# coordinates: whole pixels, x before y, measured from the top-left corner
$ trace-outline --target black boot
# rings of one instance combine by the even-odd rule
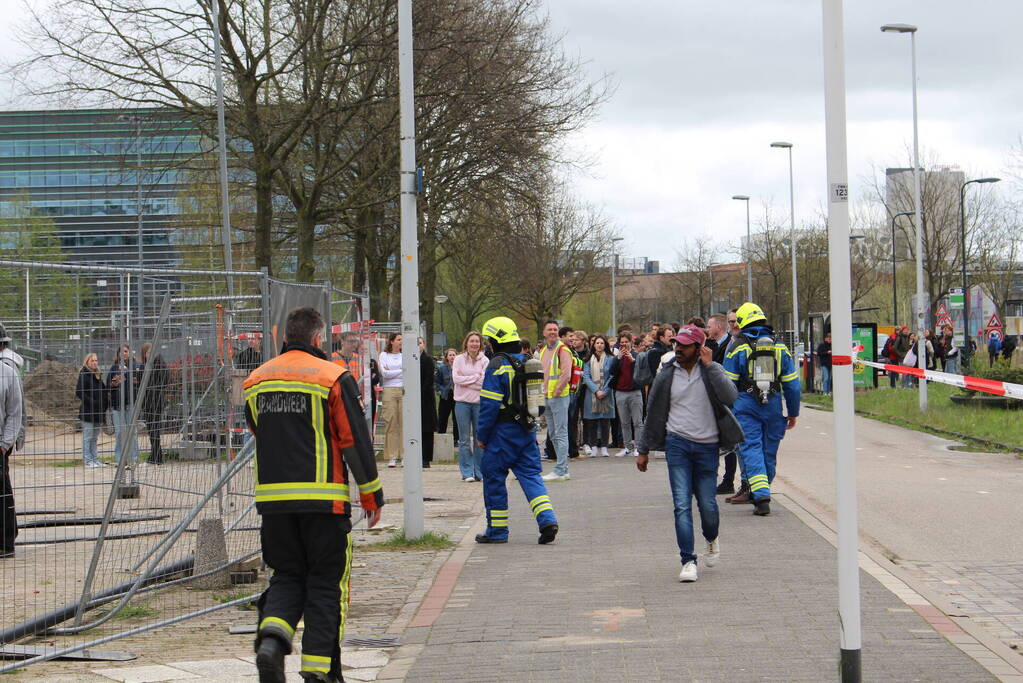
[[[475,542],[482,544],[498,544],[507,543],[507,538],[494,538],[489,536],[485,534],[479,534],[475,536]]]
[[[735,493],[734,482],[728,481],[723,481],[717,486],[716,493],[719,494],[730,494]]]
[[[286,683],[284,668],[284,659],[288,649],[284,643],[276,637],[270,635],[266,635],[261,638],[260,643],[256,650],[256,662],[260,683]]]
[[[754,515],[761,516],[765,516],[770,515],[770,497],[754,501]]]
[[[554,540],[559,530],[558,524],[553,523],[542,526],[540,529],[540,535],[538,540],[538,544],[549,544]]]

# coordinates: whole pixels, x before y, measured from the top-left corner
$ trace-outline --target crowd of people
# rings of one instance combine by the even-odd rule
[[[152,353],[152,344],[146,342],[140,346],[138,360],[134,358],[129,344],[119,346],[109,368],[103,373],[96,353],[88,353],[83,360],[74,394],[80,400],[79,419],[81,423],[83,464],[87,468],[103,467],[107,464],[99,459],[98,437],[105,426],[112,427],[115,437],[115,455],[134,466],[139,464],[138,441],[130,427],[135,404],[140,401],[139,416],[145,425],[150,444],[149,456],[142,464],[162,465],[164,461],[161,440],[165,396],[169,382],[168,368],[160,355]],[[149,381],[141,392],[144,370],[151,355]]]

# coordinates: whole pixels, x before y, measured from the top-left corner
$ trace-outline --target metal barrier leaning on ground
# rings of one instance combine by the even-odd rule
[[[297,304],[288,292],[313,292],[270,279],[265,272],[146,269],[140,279],[151,302],[145,318],[128,309],[128,287],[138,287],[140,269],[0,260],[0,266],[32,271],[32,310],[14,318],[15,342],[27,360],[25,381],[31,419],[25,448],[13,457],[15,497],[21,527],[16,558],[0,561],[0,658],[21,660],[0,665],[0,673],[77,652],[81,658],[96,657],[98,645],[251,601],[261,584],[231,585],[230,569],[259,567],[259,521],[254,509],[251,443],[242,445],[242,434],[232,430],[239,410],[233,404],[231,376],[236,330],[262,333],[264,359],[274,355],[271,321],[279,311]],[[116,346],[126,342],[134,354],[141,341],[154,342],[145,370],[139,363],[140,397],[152,382],[152,359],[160,354],[168,367],[159,422],[166,462],[130,470],[135,478],[122,482],[111,467],[84,468],[79,402],[74,392],[85,354],[97,352],[104,381]],[[112,434],[100,433],[96,445],[100,460],[126,468],[131,443],[138,447],[140,463],[147,461],[145,432],[132,434],[138,424],[133,418],[117,455]],[[212,563],[201,557],[199,535],[205,521],[216,521],[222,555]],[[235,297],[224,296],[228,275],[240,281]],[[40,308],[68,293],[73,296],[62,309]],[[332,320],[341,323],[362,312],[351,306]],[[316,301],[328,302],[329,284]],[[137,404],[125,412],[136,417],[141,412]],[[158,316],[155,309],[173,295]],[[219,586],[198,588],[210,579]],[[241,308],[250,299],[257,307]]]

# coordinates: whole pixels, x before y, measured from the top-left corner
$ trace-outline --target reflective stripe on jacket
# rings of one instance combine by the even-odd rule
[[[357,483],[363,507],[369,512],[383,505],[383,496],[367,428],[361,417],[357,386],[348,370],[326,360],[313,346],[289,345],[283,353],[254,370],[243,382],[246,418],[257,440],[255,499],[259,513],[312,512],[350,515],[349,467]]]

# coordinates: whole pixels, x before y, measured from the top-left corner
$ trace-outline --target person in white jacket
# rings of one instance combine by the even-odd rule
[[[403,385],[402,350],[402,335],[398,333],[390,333],[385,348],[379,357],[378,362],[381,380],[381,388],[382,416],[385,422],[384,454],[388,461],[388,467],[393,468],[398,466],[402,459],[402,407],[404,390]]]
[[[23,361],[21,357],[8,347],[11,339],[0,322],[0,469],[2,469],[2,516],[0,516],[0,558],[14,557],[15,551],[15,540],[18,533],[13,488],[10,476],[10,457],[16,446],[20,448],[23,443],[26,417],[20,371]]]

